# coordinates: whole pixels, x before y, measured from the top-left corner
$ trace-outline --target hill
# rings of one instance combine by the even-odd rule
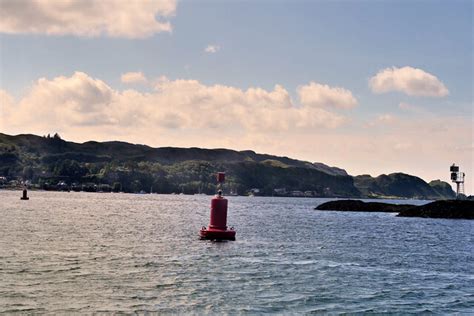
[[[388,175],[381,175],[375,178],[368,175],[362,175],[354,177],[354,184],[364,196],[375,198],[390,198],[397,197],[415,199],[438,199],[455,198],[455,194],[448,183],[437,180],[438,181],[431,181],[429,184],[420,178],[410,175],[402,173],[393,173]]]
[[[345,170],[320,163],[315,163],[265,154],[259,154],[249,150],[239,151],[224,149],[181,148],[169,147],[156,148],[116,141],[75,143],[63,140],[57,135],[44,137],[33,135],[20,135],[12,136],[0,133],[0,175],[10,180],[28,180],[39,187],[46,189],[58,189],[57,184],[78,189],[133,192],[183,193],[190,194],[199,192],[209,194],[215,193],[215,181],[214,176],[217,171],[226,171],[227,175],[226,189],[229,193],[294,196],[349,197],[383,196],[402,197],[437,198],[449,197],[450,192],[443,182],[436,182],[431,186],[419,178],[404,174],[401,181],[396,174],[374,178],[367,176],[351,177]]]

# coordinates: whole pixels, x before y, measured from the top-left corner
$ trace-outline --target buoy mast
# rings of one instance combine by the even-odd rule
[[[23,189],[23,193],[21,198],[19,199],[24,200],[29,200],[29,197],[27,195],[27,189],[26,184]]]

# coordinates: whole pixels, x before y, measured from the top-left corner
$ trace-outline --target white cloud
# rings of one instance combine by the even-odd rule
[[[380,114],[376,116],[363,125],[366,128],[374,128],[374,127],[386,129],[384,128],[390,128],[396,126],[397,123],[399,123],[399,118],[396,116],[392,114],[388,113],[383,113],[385,114]]]
[[[396,121],[397,119],[394,115],[390,114],[381,114],[376,117],[376,121],[382,123],[392,123]]]
[[[421,112],[424,110],[420,107],[409,103],[404,102],[400,102],[402,103],[399,103],[399,108],[404,111],[417,112]]]
[[[60,126],[64,130],[82,126],[133,131],[138,128],[159,129],[163,131],[178,129],[185,132],[218,131],[224,133],[269,133],[276,134],[292,130],[302,130],[316,128],[335,128],[345,123],[347,119],[341,115],[319,108],[304,105],[300,106],[295,105],[284,87],[277,85],[271,90],[254,87],[244,90],[232,86],[216,85],[205,85],[196,80],[171,80],[162,76],[156,82],[154,91],[147,93],[130,90],[119,91],[112,88],[102,81],[91,77],[81,72],[76,72],[70,77],[61,76],[51,80],[44,78],[39,79],[18,102],[9,102],[8,108],[17,108],[8,125],[36,127],[41,130],[51,126]],[[134,73],[133,78],[142,78]],[[36,120],[39,115],[42,119]]]
[[[94,37],[103,35],[113,37],[138,38],[144,38],[160,32],[170,32],[172,28],[170,22],[162,19],[172,17],[176,10],[176,0],[149,0],[131,1],[109,0],[71,0],[67,1],[29,0],[25,1],[9,0],[0,0],[0,32],[13,34],[22,33],[56,35],[71,35],[89,37]]]
[[[291,128],[304,128],[317,126],[334,127],[338,126],[345,121],[341,116],[324,110],[305,107],[298,107],[294,105],[287,90],[278,84],[271,92],[260,88],[251,88],[244,90],[233,87],[220,85],[206,86],[195,80],[176,80],[172,81],[162,76],[155,88],[159,93],[154,96],[159,99],[158,103],[173,104],[173,110],[182,113],[187,113],[188,119],[183,121],[184,125],[188,124],[192,126],[214,128],[228,128],[237,127],[252,131],[267,131],[272,130],[277,132]]]
[[[358,103],[356,99],[349,90],[343,88],[337,87],[333,87],[313,82],[311,82],[307,85],[300,86],[297,90],[300,100],[301,104],[305,106],[312,107],[326,107],[331,108],[331,107],[347,109],[355,107]]]
[[[14,102],[14,98],[10,95],[7,92],[7,91],[0,89],[0,109],[3,110],[4,110],[10,107]]]
[[[369,86],[373,92],[379,94],[394,91],[402,92],[411,96],[442,97],[448,95],[449,91],[441,81],[435,76],[420,69],[410,67],[406,66],[407,67],[398,68],[394,67],[381,70],[369,80]]]
[[[148,81],[142,72],[128,72],[121,75],[121,82],[124,83],[145,83]]]
[[[211,44],[209,45],[203,50],[207,53],[216,53],[220,50],[220,46],[219,45]]]
[[[31,88],[28,94],[20,100],[15,113],[16,122],[30,119],[29,124],[52,125],[57,124],[86,125],[109,124],[113,123],[110,116],[105,115],[116,92],[101,80],[91,78],[86,74],[82,72],[76,72],[70,77],[59,76],[51,80],[44,78],[39,79]],[[36,119],[40,116],[41,120]]]
[[[0,131],[7,126],[7,124],[9,121],[11,114],[15,109],[15,101],[13,97],[4,90],[0,89]]]

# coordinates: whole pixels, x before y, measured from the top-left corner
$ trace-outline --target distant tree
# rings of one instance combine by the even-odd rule
[[[121,183],[119,182],[114,182],[112,187],[112,191],[115,192],[120,192],[121,190]]]
[[[142,185],[140,181],[141,180],[134,180],[131,184],[131,189],[133,193],[137,193],[142,189]]]
[[[4,164],[15,164],[19,159],[18,155],[14,153],[10,152],[5,152],[7,153],[1,153],[0,156],[0,166],[2,166]]]
[[[83,177],[87,174],[87,170],[86,168],[81,166],[77,161],[73,160],[62,160],[64,161],[57,162],[54,168],[53,173],[54,175],[59,176],[67,176],[72,181],[80,181],[82,177]]]
[[[23,173],[22,171],[23,179],[26,180],[31,180],[34,176],[34,169],[28,166],[23,168]]]
[[[53,137],[53,139],[58,140],[62,140],[62,139],[58,133],[55,133]]]
[[[88,169],[90,174],[95,174],[99,173],[101,169],[99,165],[94,163],[86,163],[85,165]]]

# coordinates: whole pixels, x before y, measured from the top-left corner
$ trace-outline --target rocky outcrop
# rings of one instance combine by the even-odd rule
[[[424,205],[418,206],[406,204],[396,204],[373,202],[365,202],[358,200],[336,200],[321,204],[315,208],[316,210],[335,211],[369,212],[399,212],[398,217],[414,217],[435,218],[458,219],[474,219],[474,200],[445,200],[435,201]]]
[[[324,203],[320,205],[315,208],[316,210],[339,211],[367,212],[399,212],[410,209],[416,206],[413,205],[403,204],[394,204],[375,202],[364,202],[360,200],[336,200]]]
[[[404,217],[414,217],[437,218],[460,219],[474,219],[474,201],[468,200],[443,200],[439,201],[436,201],[422,206],[418,206],[414,208],[401,211],[397,216]]]

